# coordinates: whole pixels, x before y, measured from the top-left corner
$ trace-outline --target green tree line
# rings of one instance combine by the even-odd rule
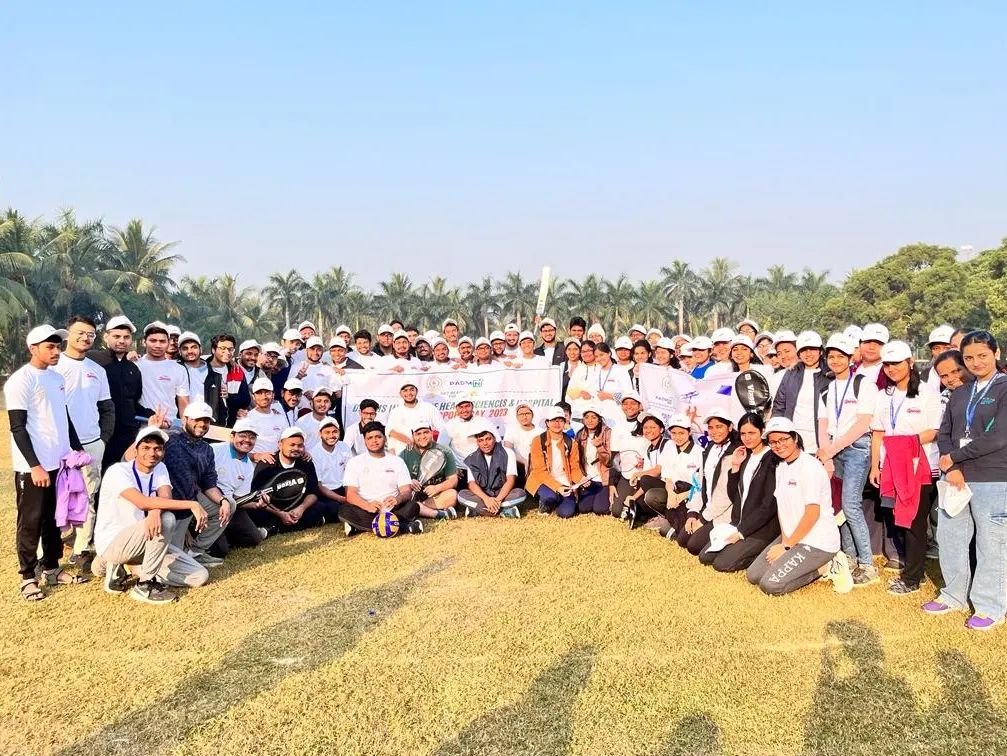
[[[515,271],[454,287],[438,275],[423,283],[393,271],[370,292],[354,282],[354,274],[340,265],[308,277],[295,270],[273,272],[264,287],[243,286],[235,275],[176,277],[175,271],[184,258],[176,252],[179,243],[158,241],[155,228],[133,218],[122,229],[97,220],[79,221],[72,210],[64,210],[52,221],[30,219],[10,208],[0,219],[0,367],[6,371],[23,360],[23,337],[31,325],[41,322],[62,323],[73,313],[89,314],[99,323],[122,311],[139,325],[162,318],[204,335],[225,331],[244,337],[275,339],[283,329],[308,317],[326,335],[342,322],[357,330],[396,318],[422,329],[437,328],[446,317],[455,318],[469,335],[485,334],[514,320],[521,327],[531,327],[539,284]],[[894,336],[921,345],[932,326],[942,322],[1007,332],[1007,238],[998,246],[961,261],[953,248],[919,243],[905,246],[873,265],[851,272],[840,285],[829,281],[828,271],[791,271],[780,265],[769,266],[763,276],[741,274],[735,262],[719,256],[699,270],[677,259],[660,268],[658,277],[636,282],[623,275],[609,280],[594,273],[551,281],[547,313],[562,323],[575,314],[601,323],[608,333],[622,333],[636,321],[669,332],[701,333],[751,316],[764,328],[816,329],[824,334],[853,323],[876,321],[887,324]]]

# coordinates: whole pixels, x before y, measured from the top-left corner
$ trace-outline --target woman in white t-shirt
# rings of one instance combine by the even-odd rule
[[[543,431],[534,422],[534,411],[530,404],[522,403],[516,406],[514,419],[508,422],[503,439],[504,446],[514,451],[518,466],[518,487],[523,487],[527,473],[531,442]]]
[[[901,576],[890,583],[888,593],[900,596],[918,592],[923,578],[927,547],[927,529],[931,508],[936,497],[935,481],[938,468],[938,451],[935,441],[942,417],[942,406],[939,394],[935,389],[921,380],[909,346],[901,341],[890,341],[881,350],[883,376],[872,422],[871,466],[870,481],[880,488],[883,507],[890,502],[894,503],[893,515],[894,525],[901,530],[904,540],[904,560]]]
[[[776,469],[775,495],[781,535],[760,554],[747,570],[747,580],[769,595],[782,595],[796,590],[827,574],[832,574],[836,589],[845,592],[853,587],[845,555],[840,550],[840,537],[832,509],[831,484],[823,466],[815,457],[801,450],[794,422],[784,417],[773,417],[766,426],[766,435],[771,451],[781,459]]]
[[[683,414],[676,414],[669,419],[667,428],[672,442],[665,446],[660,462],[661,477],[665,484],[665,502],[663,515],[667,523],[658,531],[666,538],[673,539],[684,525],[689,511],[688,507],[691,502],[700,498],[703,460],[703,450],[692,437],[692,422],[689,417]],[[644,498],[653,500],[654,496],[649,492]]]
[[[606,425],[599,407],[593,405],[584,410],[583,426],[575,435],[574,442],[578,447],[584,478],[588,481],[577,490],[578,512],[582,514],[590,513],[605,515],[610,513],[609,480],[609,468],[611,461],[611,429]]]

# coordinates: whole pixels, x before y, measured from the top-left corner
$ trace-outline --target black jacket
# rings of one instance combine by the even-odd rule
[[[793,421],[797,399],[802,386],[806,367],[802,362],[785,371],[772,406],[772,415],[785,417]],[[819,371],[814,378],[811,396],[813,404],[813,411],[815,431],[817,439],[819,401],[823,393],[828,387],[830,380],[824,371]]]
[[[703,463],[703,483],[701,492],[704,508],[709,501],[709,492],[715,489],[724,471],[730,469],[730,457],[740,444],[738,440],[733,437],[729,439],[728,444],[715,469],[713,477],[708,486],[705,477],[705,467],[709,457],[715,445],[713,442],[709,443],[703,451],[702,457]]]
[[[563,343],[557,341],[552,357],[552,365],[561,365],[566,362],[565,347]],[[541,356],[545,356],[545,349],[544,345],[539,345],[534,350],[534,354]]]
[[[126,358],[119,359],[109,348],[89,351],[87,356],[105,369],[110,387],[110,394],[115,410],[115,435],[134,435],[141,424],[135,418],[139,416],[148,417],[154,413],[138,404],[142,391],[142,375],[137,365]]]
[[[732,511],[731,522],[745,538],[765,528],[775,532],[771,534],[774,539],[780,532],[775,495],[776,471],[780,458],[771,451],[767,451],[752,478],[744,502],[741,498],[741,489],[742,475],[752,460],[751,454],[746,458],[738,472],[729,471],[728,492],[732,502]]]

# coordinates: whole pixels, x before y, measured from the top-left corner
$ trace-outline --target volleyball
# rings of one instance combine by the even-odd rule
[[[392,512],[383,510],[374,517],[372,524],[372,530],[375,535],[381,538],[386,538],[394,536],[399,532],[400,526],[399,520]]]

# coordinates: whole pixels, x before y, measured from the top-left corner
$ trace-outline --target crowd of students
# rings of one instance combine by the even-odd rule
[[[370,531],[381,514],[382,533],[422,534],[424,519],[539,515],[611,517],[653,531],[722,573],[745,570],[748,580],[768,594],[785,594],[824,577],[840,592],[879,583],[881,569],[895,572],[886,589],[896,597],[920,592],[927,556],[939,558],[944,587],[921,608],[930,615],[965,611],[969,629],[986,630],[1002,623],[1007,609],[1007,407],[1007,381],[1000,376],[998,343],[990,333],[939,326],[929,336],[930,368],[921,375],[910,347],[876,322],[822,338],[817,332],[763,332],[751,319],[695,339],[634,325],[609,343],[603,328],[572,318],[561,341],[556,322],[542,318],[534,333],[511,324],[485,338],[470,339],[449,319],[439,332],[420,333],[397,322],[378,327],[377,336],[340,326],[326,343],[308,321],[269,344],[217,333],[205,346],[199,335],[158,321],[138,329],[122,314],[103,325],[104,348],[94,349],[98,328],[89,318],[74,316],[63,330],[41,324],[26,336],[30,360],[5,383],[17,501],[17,549],[23,599],[42,600],[49,586],[78,584],[99,575],[106,590],[157,605],[176,600],[172,587],[200,587],[233,547],[253,547],[277,533],[339,523],[348,538]],[[562,401],[542,411],[521,403],[503,432],[475,415],[472,400],[461,398],[449,420],[419,396],[417,375],[432,368],[469,371],[557,366],[562,377]],[[640,366],[648,363],[700,377],[752,370],[768,379],[772,403],[763,411],[718,410],[699,418],[692,406],[667,420],[647,409],[639,392]],[[359,422],[343,429],[338,420],[349,370],[402,373],[401,402],[384,416],[372,398],[359,402]],[[300,471],[301,492],[292,502],[262,489],[288,469]],[[216,445],[206,439],[213,425],[226,429]]]

